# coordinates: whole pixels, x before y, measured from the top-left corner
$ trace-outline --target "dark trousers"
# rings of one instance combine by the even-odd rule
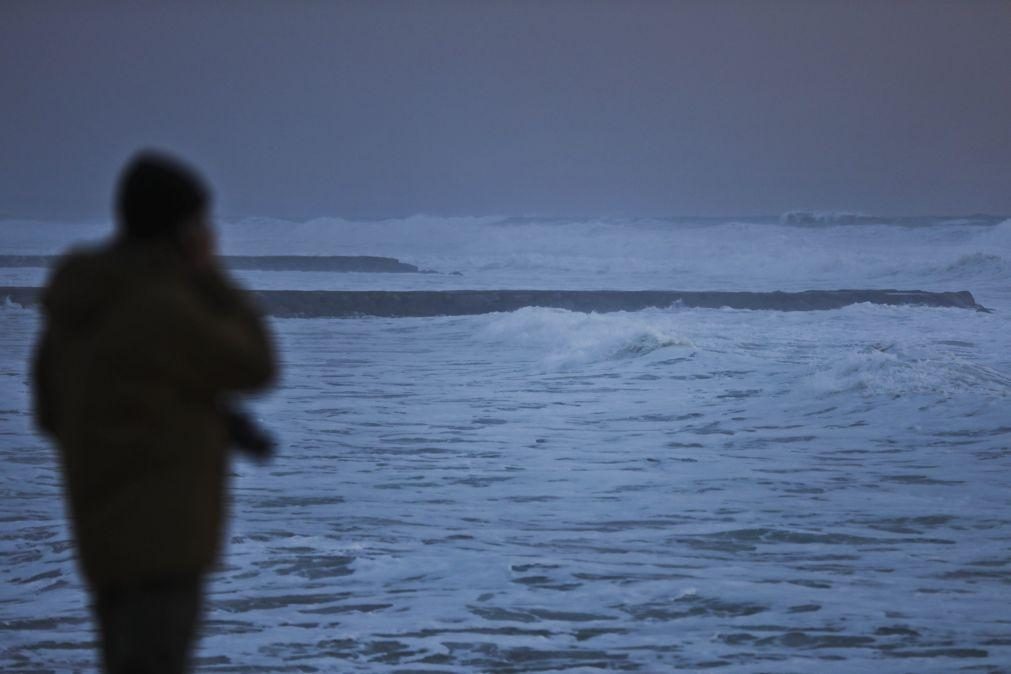
[[[203,583],[199,573],[185,576],[169,578],[137,585],[100,588],[94,592],[96,618],[99,627],[104,669],[109,674],[183,674],[189,671],[189,662],[202,607]]]

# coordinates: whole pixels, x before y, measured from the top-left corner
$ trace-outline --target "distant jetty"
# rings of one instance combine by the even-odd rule
[[[251,291],[259,303],[270,315],[278,317],[332,318],[365,316],[396,317],[454,316],[514,311],[526,307],[549,307],[581,312],[635,311],[650,308],[684,307],[790,311],[832,310],[859,303],[959,308],[980,311],[990,311],[977,303],[969,291],[945,292],[852,289],[791,292],[675,291],[553,290],[339,291],[269,290]],[[36,304],[40,288],[0,287],[0,297],[26,307]]]
[[[375,256],[307,256],[285,255],[283,256],[221,256],[220,259],[227,268],[235,270],[346,272],[383,273],[426,273],[414,265],[402,262],[394,258]],[[47,268],[59,258],[58,256],[40,255],[0,255],[0,267]]]

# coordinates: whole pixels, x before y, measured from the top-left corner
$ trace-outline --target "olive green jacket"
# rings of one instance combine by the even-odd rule
[[[221,409],[224,394],[264,389],[275,377],[275,359],[270,338],[258,313],[219,271],[193,272],[169,245],[146,243],[115,243],[101,250],[68,254],[56,268],[43,295],[44,324],[32,365],[36,424],[55,439],[61,461],[70,518],[85,578],[94,586],[125,584],[207,570],[215,561],[222,533],[229,440]]]

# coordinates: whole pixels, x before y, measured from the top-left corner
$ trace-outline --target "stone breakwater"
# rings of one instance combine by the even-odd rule
[[[251,291],[266,312],[275,317],[353,317],[357,316],[414,317],[478,314],[513,311],[526,307],[549,307],[581,312],[637,311],[648,308],[684,307],[790,311],[829,310],[860,303],[961,308],[982,311],[990,311],[978,304],[969,291],[939,292],[873,289],[869,290],[817,290],[797,292],[670,291],[562,290],[461,290],[439,291],[333,291],[265,290]],[[23,306],[31,306],[37,302],[40,289],[28,287],[0,287],[0,296]]]
[[[392,257],[368,256],[310,256],[281,255],[277,256],[221,256],[221,261],[227,268],[235,270],[290,271],[359,272],[372,273],[423,273],[417,266],[402,262]],[[47,268],[57,261],[59,256],[41,255],[0,255],[0,267],[19,268]]]

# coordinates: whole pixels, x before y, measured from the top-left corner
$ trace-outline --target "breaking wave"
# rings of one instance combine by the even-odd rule
[[[866,215],[861,213],[845,212],[792,211],[782,214],[779,221],[785,225],[797,225],[810,226],[869,224],[886,222],[884,218]]]
[[[866,346],[846,355],[835,364],[813,373],[811,383],[816,392],[827,394],[847,394],[856,393],[867,396],[883,395],[894,398],[913,394],[931,394],[945,396],[966,392],[1004,397],[1011,394],[1011,377],[953,352],[939,353],[937,349],[929,350],[889,343]]]
[[[980,252],[976,252],[963,255],[953,262],[943,267],[940,271],[950,276],[969,279],[981,276],[1004,275],[1008,274],[1009,267],[1005,258],[999,255]]]
[[[500,345],[513,345],[531,348],[542,354],[542,364],[549,369],[563,369],[596,362],[627,360],[643,357],[658,350],[672,347],[695,348],[691,341],[649,319],[651,312],[600,314],[587,314],[558,309],[528,307],[509,313],[492,315],[478,338]]]

